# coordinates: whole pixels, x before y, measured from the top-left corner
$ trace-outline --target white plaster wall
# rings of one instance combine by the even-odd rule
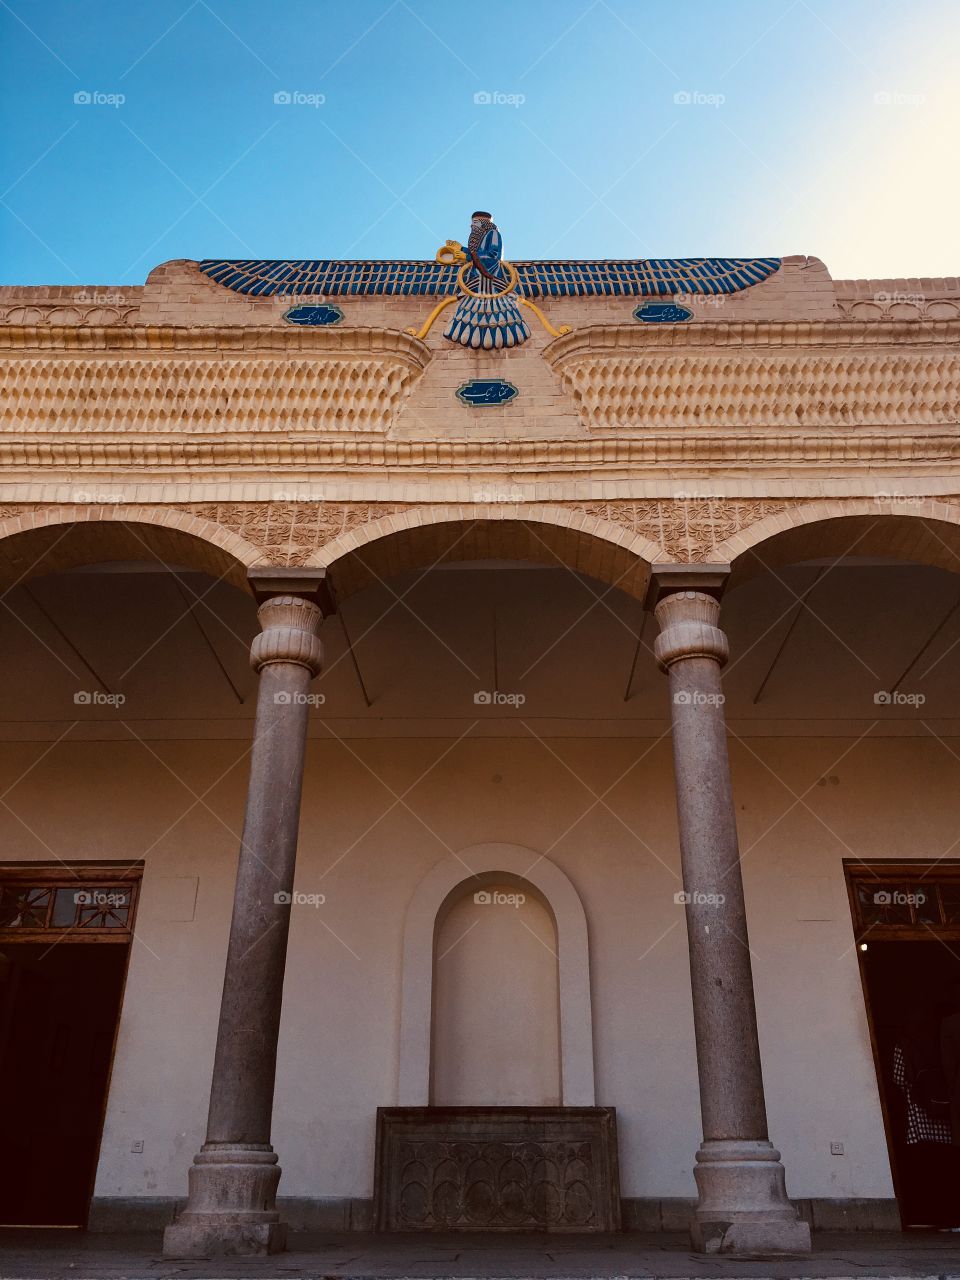
[[[559,975],[556,928],[549,911],[529,884],[484,884],[479,903],[470,882],[438,923],[435,941],[431,1104],[439,1106],[493,1105],[558,1106],[561,1102]]]
[[[623,690],[634,646],[635,602],[619,601],[569,630],[586,606],[569,574],[547,591],[531,575],[490,573],[500,611],[501,688],[526,675],[523,715],[475,712],[471,690],[490,687],[489,615],[480,576],[447,573],[415,610],[473,670],[466,671],[429,639],[429,629],[399,609],[357,651],[375,706],[365,713],[335,619],[325,626],[328,704],[311,721],[296,888],[325,895],[324,905],[293,910],[279,1057],[274,1132],[286,1196],[370,1196],[376,1108],[396,1101],[401,948],[405,907],[430,867],[475,845],[504,841],[547,855],[567,875],[582,899],[589,929],[598,1103],[618,1107],[623,1194],[630,1196],[690,1196],[699,1128],[697,1083],[678,857],[664,682],[644,653],[625,704]],[[799,627],[760,704],[751,699],[782,635],[766,623],[790,615],[790,593],[746,588],[723,606],[736,655],[727,679],[729,725],[771,1135],[783,1152],[791,1194],[810,1197],[891,1195],[889,1170],[842,869],[844,857],[937,859],[953,848],[958,822],[955,665],[947,654],[928,686],[938,736],[873,707],[874,672],[896,672],[946,609],[956,587],[930,595],[914,577],[909,615],[888,621],[896,644],[877,654],[866,647],[884,634],[848,580],[828,621],[870,659],[868,670],[812,622]],[[221,655],[246,701],[240,705],[190,628],[172,631],[131,674],[124,714],[74,710],[67,662],[77,662],[50,633],[39,647],[16,621],[0,618],[0,644],[9,658],[0,732],[0,832],[4,860],[144,859],[145,871],[96,1188],[97,1196],[183,1195],[189,1162],[202,1143],[244,796],[253,684],[245,658],[253,612],[246,604],[225,626]],[[109,675],[130,665],[149,640],[151,628],[123,629],[127,609],[138,618],[140,596],[155,610],[154,636],[177,603],[160,597],[153,578],[111,613],[92,579],[43,596],[92,661]],[[350,601],[357,636],[376,623],[371,599]],[[830,1141],[843,1141],[846,1155],[830,1156]]]
[[[578,887],[590,931],[598,1102],[619,1108],[623,1194],[638,1196],[690,1195],[699,1118],[683,914],[672,900],[678,884],[668,745],[621,740],[552,744],[596,791],[644,756],[618,789],[616,820],[536,743],[467,741],[432,770],[416,789],[416,812],[430,815],[430,830],[406,810],[393,808],[379,783],[337,743],[311,742],[297,887],[327,897],[323,907],[300,906],[293,914],[280,1050],[274,1138],[284,1166],[284,1194],[364,1197],[371,1192],[375,1108],[395,1101],[402,910],[422,875],[451,849],[499,839],[545,849]],[[753,740],[783,780],[780,784],[743,748],[734,747],[734,768],[771,1134],[783,1151],[793,1195],[890,1195],[888,1167],[842,871],[842,857],[938,857],[956,836],[955,780],[950,756],[938,744],[898,738],[862,745],[839,767],[833,763],[849,742]],[[202,1140],[242,803],[243,766],[237,767],[211,794],[216,817],[191,801],[173,780],[165,790],[137,745],[89,742],[64,753],[51,777],[42,764],[18,787],[18,805],[43,845],[17,823],[4,823],[7,858],[49,857],[48,846],[75,857],[147,856],[136,941],[133,947],[97,1185],[97,1195],[181,1194],[189,1161]],[[352,748],[399,792],[429,768],[444,747],[433,742],[352,743]],[[236,744],[163,744],[163,754],[202,788],[241,754]],[[23,756],[9,744],[0,749],[0,775],[5,786],[23,770]],[[164,918],[182,911],[182,877],[199,883],[194,920]],[[817,789],[815,779],[828,768],[842,769],[840,785]],[[810,790],[805,805],[795,805],[787,789]],[[846,1156],[830,1157],[830,1141],[844,1141]],[[146,1142],[143,1156],[129,1151],[137,1138]]]

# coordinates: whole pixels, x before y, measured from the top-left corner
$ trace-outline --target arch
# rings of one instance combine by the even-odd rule
[[[884,556],[960,572],[960,506],[939,499],[901,494],[878,495],[873,498],[817,501],[766,518],[736,533],[711,551],[711,562],[732,564],[731,587],[769,568],[823,557]]]
[[[445,901],[436,919],[434,934],[430,1100],[432,1106],[559,1106],[561,1101],[562,1064],[561,1059],[557,924],[549,904],[528,880],[501,873],[467,878]],[[491,895],[488,906],[477,903],[478,889]]]
[[[157,506],[77,504],[36,508],[0,521],[0,590],[44,573],[57,572],[80,565],[113,560],[162,560],[190,566],[248,591],[247,568],[263,559],[259,549],[224,527],[175,508]]]
[[[528,882],[539,892],[552,911],[557,929],[560,1019],[561,1092],[564,1106],[593,1106],[595,1102],[592,1018],[587,921],[578,893],[566,874],[545,856],[521,846],[498,843],[475,845],[437,863],[419,884],[409,904],[404,924],[398,1083],[398,1105],[405,1106],[429,1105],[434,935],[438,916],[451,896],[475,877],[482,884],[499,875]]]
[[[647,537],[577,510],[553,505],[480,503],[415,509],[373,521],[343,534],[314,553],[305,563],[329,568],[338,594],[343,598],[397,572],[441,563],[483,559],[508,559],[532,561],[555,567],[559,564],[644,599],[652,562],[669,559],[663,549]]]

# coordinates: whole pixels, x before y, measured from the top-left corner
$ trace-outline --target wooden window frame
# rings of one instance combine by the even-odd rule
[[[955,886],[960,894],[960,860],[865,861],[845,859],[843,864],[856,943],[888,941],[960,941],[960,922],[946,922],[940,891],[941,885]],[[910,920],[901,922],[881,922],[865,920],[858,891],[869,884],[878,889],[888,887],[917,886],[935,897],[941,918],[939,922],[919,920],[914,906],[909,908]]]
[[[144,863],[116,863],[103,860],[78,863],[47,862],[25,863],[0,863],[0,888],[49,888],[54,890],[75,885],[78,891],[99,886],[121,887],[130,892],[126,923],[108,927],[86,925],[56,926],[48,922],[42,927],[0,926],[0,941],[3,945],[65,941],[74,944],[127,944],[132,940]],[[49,920],[53,902],[53,895],[47,910]]]

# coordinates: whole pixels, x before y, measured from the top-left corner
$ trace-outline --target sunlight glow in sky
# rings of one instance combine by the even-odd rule
[[[0,163],[0,283],[139,284],[160,261],[185,257],[431,257],[446,237],[465,240],[473,208],[492,210],[511,258],[808,254],[822,258],[835,278],[959,274],[960,3],[955,0],[724,0],[491,0],[482,6],[432,0],[174,0],[0,0],[0,97],[4,113]]]

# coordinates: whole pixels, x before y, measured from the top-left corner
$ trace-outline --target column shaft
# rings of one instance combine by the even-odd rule
[[[701,1111],[705,1139],[767,1138],[767,1132],[749,946],[724,721],[719,663],[711,658],[694,657],[669,667],[674,761],[694,1013],[700,1075]]]
[[[260,1254],[277,1252],[285,1246],[286,1231],[275,1205],[281,1169],[270,1142],[278,1035],[299,822],[308,710],[307,689],[320,666],[321,650],[317,632],[323,617],[314,603],[284,595],[263,603],[258,614],[263,629],[252,645],[251,661],[260,675],[244,827],[241,841],[209,1108],[207,1138],[190,1171],[187,1208],[164,1234],[165,1255],[188,1258],[213,1254]]]
[[[209,1111],[207,1142],[269,1143],[277,1048],[290,913],[290,904],[276,897],[292,890],[297,844],[308,709],[305,698],[312,675],[306,667],[278,662],[264,668],[261,673],[247,805],[236,884]]]
[[[654,652],[669,676],[676,792],[703,1130],[695,1173],[699,1194],[692,1227],[693,1244],[702,1251],[735,1254],[804,1252],[810,1249],[809,1230],[787,1198],[780,1154],[768,1140],[750,955],[728,754],[720,670],[728,655],[727,639],[718,626],[719,602],[707,593],[678,590],[659,601],[655,612],[661,628]]]

